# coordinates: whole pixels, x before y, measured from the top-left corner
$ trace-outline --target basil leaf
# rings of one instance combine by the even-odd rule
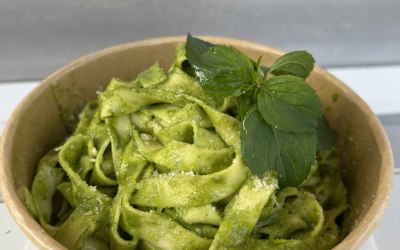
[[[282,56],[275,61],[271,67],[269,72],[277,76],[282,75],[291,75],[300,77],[304,79],[309,75],[312,70],[314,66],[315,61],[313,57],[308,52],[304,51],[294,51],[286,54]]]
[[[329,125],[324,116],[322,116],[320,120],[319,118],[318,124],[316,128],[316,131],[318,140],[317,145],[317,149],[321,151],[325,151],[331,149],[337,142],[337,131],[329,127]]]
[[[261,65],[262,56],[260,56],[257,61],[258,62],[256,62],[252,60],[253,66],[254,66],[254,70],[257,72],[261,71],[263,74],[267,74],[270,68],[269,68],[265,66]]]
[[[245,89],[245,90],[241,96],[237,97],[236,98],[237,105],[238,109],[238,114],[241,121],[243,121],[245,116],[250,110],[251,109],[257,106],[257,92],[258,88],[253,84],[249,88]]]
[[[245,115],[249,112],[250,109],[254,108],[254,103],[250,100],[252,99],[244,98],[239,97],[241,100],[238,101],[238,114],[240,118],[240,120],[244,120]]]
[[[198,64],[201,60],[201,56],[208,51],[210,47],[216,46],[212,44],[197,38],[195,38],[189,33],[188,32],[187,39],[185,46],[186,56],[188,60],[191,65],[196,64]]]
[[[257,61],[257,62],[252,61],[254,69],[254,70],[256,73],[257,77],[253,77],[255,78],[253,81],[253,85],[256,85],[257,87],[261,85],[261,83],[265,81],[265,77],[268,73],[269,68],[265,67],[261,65],[262,56],[260,56]]]
[[[317,122],[322,114],[322,105],[320,100],[313,89],[299,77],[291,76],[278,76],[268,79],[267,81],[258,94],[257,99],[258,108],[264,120],[273,127],[282,131],[293,132],[297,132],[312,131],[317,126]]]
[[[315,158],[316,146],[316,135],[315,131],[300,133],[283,132],[277,129],[273,129],[265,122],[256,108],[252,108],[246,115],[243,121],[243,126],[241,131],[242,151],[243,158],[253,173],[262,178],[267,169],[276,171],[278,177],[280,188],[291,186],[298,186],[308,175]]]
[[[205,89],[216,95],[225,96],[240,96],[246,87],[250,86],[257,75],[253,68],[253,64],[249,58],[241,52],[231,46],[217,45],[212,47],[205,53],[201,56],[201,60],[193,62],[192,66],[194,70],[200,85]]]
[[[283,132],[274,128],[273,130],[279,150],[279,155],[277,156],[282,163],[275,166],[278,177],[280,187],[294,186],[298,186],[306,179],[315,160],[317,139],[315,130],[301,133]]]
[[[252,172],[262,178],[266,170],[270,169],[274,169],[278,166],[283,169],[282,162],[275,156],[279,155],[279,150],[271,127],[264,121],[256,108],[252,108],[246,115],[243,121],[243,125],[241,131],[241,149],[243,158]]]
[[[251,60],[252,63],[255,71],[258,71],[259,67],[260,69],[261,64],[262,56],[259,56],[257,60],[258,61],[255,61]]]

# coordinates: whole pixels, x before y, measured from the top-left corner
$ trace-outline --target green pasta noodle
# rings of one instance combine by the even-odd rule
[[[99,94],[98,99],[87,104],[80,115],[75,131],[58,147],[50,151],[41,159],[31,189],[24,189],[24,201],[29,210],[47,232],[58,241],[69,249],[287,249],[330,249],[341,240],[340,228],[336,221],[346,208],[346,191],[341,177],[339,156],[335,149],[317,153],[316,161],[308,178],[300,186],[279,189],[276,173],[267,171],[262,179],[250,172],[242,156],[240,133],[241,123],[234,115],[238,105],[230,98],[216,97],[205,91],[184,69],[185,46],[178,45],[175,61],[167,73],[156,63],[130,83],[113,78],[105,91]]]

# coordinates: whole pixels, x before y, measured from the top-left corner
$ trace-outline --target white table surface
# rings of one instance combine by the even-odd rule
[[[374,112],[378,115],[400,114],[400,65],[393,66],[368,67],[352,68],[337,68],[329,69],[330,72],[342,80],[360,95],[370,106]],[[397,168],[395,172],[394,186],[391,200],[383,219],[374,233],[363,246],[361,250],[373,250],[377,249],[390,250],[400,249],[400,172]],[[0,136],[8,118],[16,106],[38,83],[38,81],[31,81],[27,82],[8,82],[0,83]],[[21,249],[28,250],[36,248],[23,234],[11,217],[4,204],[0,202],[0,249],[4,249],[17,250]],[[400,168],[400,163],[395,163]]]

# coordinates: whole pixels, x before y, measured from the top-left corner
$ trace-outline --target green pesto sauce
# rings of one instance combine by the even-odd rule
[[[216,98],[198,86],[195,79],[185,72],[185,53],[183,45],[178,45],[175,62],[167,73],[157,64],[140,74],[137,79],[127,82],[117,79],[112,79],[107,89],[98,95],[98,100],[88,103],[79,116],[79,122],[71,136],[61,145],[44,156],[40,162],[31,190],[24,190],[26,206],[49,234],[69,249],[330,249],[340,240],[341,230],[336,221],[347,207],[346,190],[341,177],[340,160],[335,149],[325,152],[318,152],[315,165],[307,180],[296,188],[278,189],[276,174],[268,172],[262,180],[252,174],[242,159],[239,134],[241,122],[229,114],[238,109],[231,99]],[[339,95],[333,94],[332,101],[337,101]],[[63,110],[61,119],[67,119]],[[57,102],[58,96],[53,90]]]

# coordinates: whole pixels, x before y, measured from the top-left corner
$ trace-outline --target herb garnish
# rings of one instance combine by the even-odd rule
[[[286,54],[277,59],[269,69],[261,65],[261,57],[255,62],[234,47],[225,45],[216,45],[203,41],[188,34],[185,47],[186,55],[192,71],[198,81],[199,85],[214,95],[225,97],[232,96],[236,98],[238,105],[239,117],[242,121],[241,138],[241,148],[243,157],[252,172],[262,178],[266,170],[276,170],[280,187],[296,186],[306,179],[315,160],[318,139],[318,149],[326,149],[332,147],[335,143],[336,133],[329,128],[322,115],[322,104],[315,92],[304,80],[313,69],[315,61],[311,55],[305,51],[295,51]]]

